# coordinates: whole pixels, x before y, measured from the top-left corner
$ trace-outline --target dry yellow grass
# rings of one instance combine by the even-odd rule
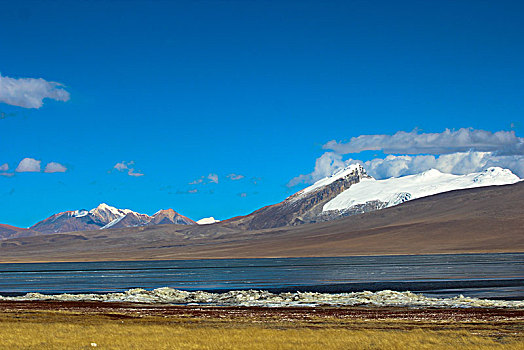
[[[474,336],[464,332],[444,331],[439,332],[418,330],[402,331],[355,330],[333,329],[267,329],[260,327],[249,327],[240,329],[230,328],[212,328],[208,327],[194,328],[181,326],[137,325],[123,325],[109,324],[83,327],[78,325],[56,324],[50,326],[42,324],[12,324],[2,330],[2,347],[6,349],[26,348],[31,349],[95,349],[90,343],[96,344],[97,349],[480,349],[522,349],[523,343],[516,342],[505,344],[498,343],[491,339]]]
[[[209,318],[145,316],[141,317],[126,317],[122,315],[94,314],[83,314],[64,312],[4,312],[0,314],[0,349],[254,349],[458,349],[523,349],[524,345],[521,337],[507,332],[502,337],[493,336],[493,328],[489,324],[464,327],[457,323],[458,330],[453,330],[450,324],[430,323],[420,327],[415,323],[398,320],[352,320],[330,319],[316,320],[305,322],[287,321],[264,318],[234,319],[215,317]]]

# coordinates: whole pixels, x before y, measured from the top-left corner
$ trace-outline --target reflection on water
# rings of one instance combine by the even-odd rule
[[[306,290],[325,292],[342,292],[383,289],[421,291],[427,295],[448,297],[461,294],[474,297],[485,298],[524,299],[524,253],[509,254],[465,254],[443,255],[392,256],[264,259],[226,259],[116,262],[0,264],[0,295],[10,295],[31,292],[54,293],[116,292],[138,287],[148,289],[168,287],[186,290],[209,290],[264,289],[278,291]]]

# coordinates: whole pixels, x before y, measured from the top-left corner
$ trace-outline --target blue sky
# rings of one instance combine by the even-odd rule
[[[361,135],[393,135],[402,130],[412,137],[434,133],[453,132],[465,128],[467,136],[486,137],[502,150],[512,149],[503,160],[497,157],[496,164],[512,164],[517,172],[523,164],[522,149],[524,98],[524,26],[522,1],[325,1],[128,1],[122,2],[84,1],[50,2],[0,1],[0,72],[4,82],[0,89],[0,166],[7,165],[4,176],[0,176],[0,222],[25,227],[58,211],[95,207],[100,202],[149,214],[168,207],[194,219],[210,216],[223,219],[248,213],[264,205],[275,203],[349,159],[366,161],[392,154],[415,154],[407,150],[390,152],[378,146],[349,152],[324,147],[331,139],[344,144]],[[45,80],[28,82],[31,94],[64,90],[69,96],[45,98],[41,107],[20,106],[28,94],[6,97],[6,83],[22,85],[20,78]],[[41,172],[14,171],[25,157],[40,161]],[[65,172],[43,173],[50,161],[65,167]],[[314,173],[320,157],[329,158],[327,169]],[[439,150],[428,152],[436,157],[465,149]],[[494,151],[480,144],[465,147],[474,151]],[[64,86],[43,84],[56,81]]]

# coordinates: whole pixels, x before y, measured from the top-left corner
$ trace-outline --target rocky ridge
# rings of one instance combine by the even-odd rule
[[[128,209],[119,209],[103,203],[93,209],[89,210],[84,210],[68,211],[55,214],[44,220],[37,223],[30,228],[30,230],[46,234],[114,228],[130,227],[165,224],[170,224],[193,225],[194,221],[174,211],[173,209],[161,210],[151,216],[145,214],[141,214]]]
[[[461,189],[512,184],[522,180],[509,170],[496,167],[492,167],[480,172],[463,175],[457,175],[441,172],[433,168],[419,174],[381,180],[377,180],[367,174],[366,170],[360,164],[352,164],[323,179],[287,198],[280,203],[262,208],[246,216],[239,217],[224,221],[227,226],[250,230],[264,229],[328,221],[343,217],[361,214],[398,205],[411,200],[436,194]]]
[[[272,228],[284,226],[292,226],[309,223],[313,223],[329,219],[323,215],[323,206],[338,195],[363,179],[371,178],[360,164],[354,164],[336,172],[332,175],[318,181],[313,185],[302,190],[289,197],[280,203],[262,208],[246,216],[233,218],[223,222],[228,226],[234,226],[239,228],[251,230]]]

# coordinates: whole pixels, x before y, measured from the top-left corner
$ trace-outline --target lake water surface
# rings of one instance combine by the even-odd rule
[[[0,264],[0,295],[20,295],[29,292],[38,292],[47,294],[68,293],[102,293],[123,291],[133,288],[151,289],[165,287],[187,290],[224,291],[246,289],[262,289],[274,292],[293,291],[343,292],[391,290],[420,292],[428,296],[447,297],[458,295],[491,299],[524,300],[524,253],[506,254],[464,254],[442,255],[386,256],[308,258],[180,260],[158,261],[56,263]]]

